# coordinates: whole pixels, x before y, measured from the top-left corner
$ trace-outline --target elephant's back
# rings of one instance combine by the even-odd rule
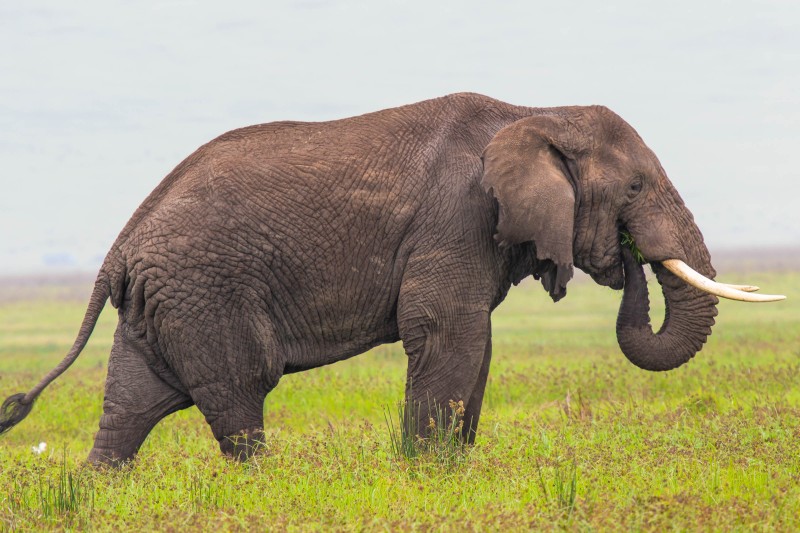
[[[198,148],[171,171],[143,202],[123,229],[115,246],[122,246],[142,222],[170,212],[180,216],[174,207],[195,202],[226,201],[218,193],[233,197],[261,188],[306,190],[311,194],[326,194],[337,189],[357,187],[353,182],[363,177],[372,184],[381,179],[388,182],[424,177],[442,140],[459,121],[466,121],[481,109],[507,105],[482,95],[460,93],[417,103],[337,120],[322,122],[281,121],[250,126],[229,131]]]
[[[360,159],[331,154],[329,158],[308,149],[289,150],[279,143],[255,142],[264,132],[207,146],[183,167],[183,173],[159,191],[159,196],[144,203],[116,247],[124,258],[129,279],[149,288],[143,297],[174,301],[174,295],[188,295],[216,289],[219,283],[245,283],[267,308],[275,304],[275,294],[280,295],[281,305],[292,321],[305,320],[309,308],[321,319],[318,330],[330,332],[352,329],[353,325],[330,326],[342,320],[344,309],[380,306],[382,312],[391,314],[393,279],[401,277],[395,267],[399,250],[419,209],[418,197],[403,194],[406,189],[401,169],[387,164],[361,170]],[[311,133],[305,124],[279,126],[293,131],[294,139],[307,139]]]
[[[373,303],[388,309],[392,304],[405,248],[413,247],[414,224],[423,219],[427,212],[441,207],[431,203],[426,180],[435,175],[442,139],[454,123],[452,115],[469,115],[475,107],[487,104],[479,97],[457,95],[327,123],[279,122],[233,130],[202,146],[178,165],[140,206],[114,245],[131,278],[147,278],[154,287],[173,279],[200,286],[218,279],[247,278],[265,294],[283,290],[296,305],[323,309],[333,317],[348,305],[367,307]]]

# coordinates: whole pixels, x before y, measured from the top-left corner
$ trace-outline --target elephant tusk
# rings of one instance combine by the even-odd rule
[[[747,292],[755,292],[761,289],[758,286],[746,285],[738,285],[723,283],[719,283],[722,285],[737,290]]]
[[[757,287],[749,286],[739,287],[716,282],[707,278],[690,267],[682,261],[677,259],[669,259],[662,261],[662,265],[667,269],[688,284],[705,292],[725,298],[742,301],[753,302],[767,302],[784,300],[786,297],[782,295],[751,294],[752,290],[757,290]]]

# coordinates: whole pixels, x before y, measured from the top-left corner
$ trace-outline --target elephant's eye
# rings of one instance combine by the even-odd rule
[[[638,194],[642,189],[643,184],[641,178],[637,177],[630,183],[628,191],[628,195],[631,199]]]

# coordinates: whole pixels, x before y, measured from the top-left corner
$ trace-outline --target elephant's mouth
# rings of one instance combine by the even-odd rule
[[[750,285],[735,285],[716,282],[704,276],[690,267],[684,261],[674,258],[653,261],[649,261],[639,249],[629,231],[622,225],[619,229],[620,240],[618,246],[618,261],[613,268],[603,271],[604,276],[609,277],[616,283],[616,268],[619,267],[622,272],[622,282],[619,287],[609,284],[611,288],[620,289],[624,286],[623,255],[623,248],[630,259],[641,265],[649,263],[656,265],[670,272],[679,286],[685,284],[698,289],[702,292],[729,299],[744,301],[757,302],[777,301],[786,298],[781,295],[751,295],[760,288]],[[659,283],[663,284],[663,280],[659,276]]]
[[[595,282],[600,285],[609,287],[615,290],[621,290],[624,285],[624,275],[622,265],[621,252],[618,259],[611,267],[601,270],[595,271],[587,269],[581,269],[588,273]]]
[[[604,253],[595,253],[591,250],[586,250],[583,254],[579,253],[575,254],[575,266],[590,276],[594,282],[602,286],[606,286],[616,290],[621,290],[624,285],[624,276],[622,256],[622,249],[619,241],[614,242],[613,240],[606,244]]]

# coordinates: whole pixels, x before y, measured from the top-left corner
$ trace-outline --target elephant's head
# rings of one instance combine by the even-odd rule
[[[485,149],[483,185],[497,200],[499,212],[495,238],[504,246],[533,242],[539,262],[547,267],[541,279],[555,301],[565,295],[574,264],[600,284],[617,289],[625,288],[617,323],[619,346],[632,363],[647,370],[668,370],[681,365],[694,356],[711,333],[718,301],[714,294],[741,299],[758,299],[745,287],[727,286],[711,281],[715,274],[701,232],[652,151],[648,148],[632,127],[605,107],[568,107],[545,110],[541,114],[519,120],[499,131]],[[650,325],[647,287],[642,266],[621,243],[620,233],[628,231],[661,284],[666,304],[666,315],[660,331],[654,334]]]

